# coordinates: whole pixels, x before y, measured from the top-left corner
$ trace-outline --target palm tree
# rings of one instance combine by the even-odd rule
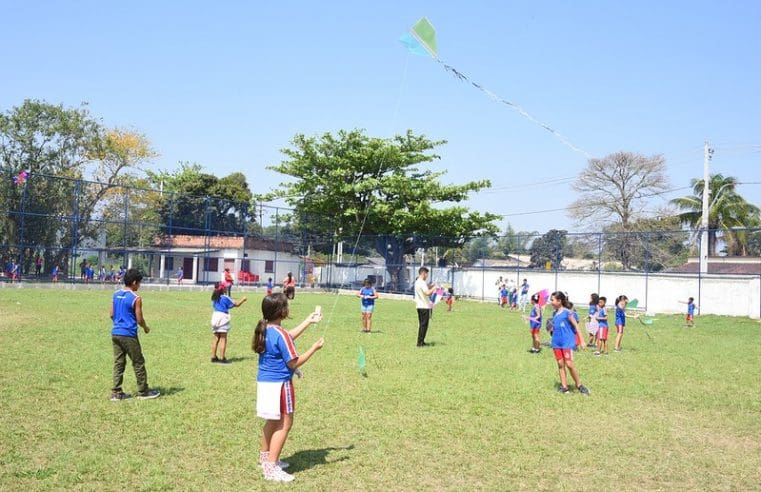
[[[720,174],[710,175],[709,183],[710,201],[708,223],[708,256],[716,255],[717,240],[720,235],[726,246],[726,252],[730,255],[746,255],[748,238],[747,231],[734,229],[757,226],[760,221],[759,215],[760,211],[758,207],[748,202],[738,194],[736,188],[738,184],[737,178]],[[704,179],[692,179],[693,195],[674,199],[670,202],[683,211],[678,217],[683,225],[687,225],[697,230],[701,226],[702,212],[702,198],[704,186]]]

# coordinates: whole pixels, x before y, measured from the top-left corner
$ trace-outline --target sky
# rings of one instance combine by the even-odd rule
[[[181,161],[197,162],[217,176],[243,171],[254,193],[272,191],[285,177],[265,168],[283,160],[280,152],[297,132],[312,135],[362,127],[371,136],[386,137],[409,130],[449,142],[437,150],[442,158],[432,166],[447,173],[442,180],[451,184],[488,178],[493,188],[472,195],[466,206],[503,215],[502,228],[509,222],[516,230],[580,229],[562,209],[576,199],[570,183],[585,166],[588,158],[564,145],[550,133],[445,71],[434,60],[409,54],[397,39],[424,15],[436,26],[440,59],[503,98],[516,103],[596,158],[621,150],[665,157],[672,191],[647,206],[655,212],[669,198],[689,194],[690,179],[702,177],[704,140],[714,148],[711,172],[735,176],[742,184],[738,191],[755,205],[761,205],[761,2],[749,1],[483,1],[453,2],[429,1],[153,2],[51,1],[17,2],[0,0],[0,111],[7,111],[29,98],[75,107],[83,102],[106,124],[145,133],[159,154],[150,168],[174,170]]]

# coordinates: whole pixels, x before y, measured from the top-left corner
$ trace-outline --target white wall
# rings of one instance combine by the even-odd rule
[[[497,291],[495,284],[500,276],[507,279],[519,273],[520,280],[527,277],[532,293],[545,288],[567,292],[575,304],[587,305],[590,294],[594,292],[612,299],[622,294],[639,300],[639,306],[652,313],[677,313],[686,311],[686,306],[678,302],[694,296],[701,314],[748,316],[756,319],[761,318],[761,278],[753,276],[708,275],[703,277],[671,274],[649,274],[613,272],[608,273],[586,272],[552,272],[528,270],[517,272],[503,272],[474,269],[455,271],[453,287],[456,295],[496,301]]]

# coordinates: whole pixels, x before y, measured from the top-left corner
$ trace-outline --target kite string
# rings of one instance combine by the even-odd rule
[[[392,134],[396,129],[397,120],[399,114],[403,91],[406,83],[410,56],[408,52],[406,57],[402,76],[397,94],[397,99],[392,117]],[[362,221],[352,249],[351,257],[351,261],[357,268],[356,261],[356,252],[366,224],[369,213],[371,202],[371,196],[368,196]],[[324,337],[331,323],[337,304],[340,295],[340,291],[346,282],[343,280],[337,289],[334,301],[326,321],[323,326],[321,337]],[[380,162],[378,174],[380,178],[384,171],[385,157],[383,157]]]
[[[482,92],[494,101],[509,106],[528,120],[546,130],[552,134],[562,143],[574,151],[580,153],[588,158],[592,157],[588,152],[575,145],[565,136],[547,124],[542,122],[531,115],[519,105],[503,98],[495,93],[472,80],[466,75],[446,63],[438,57],[433,58],[447,71],[454,75],[458,80],[469,83]]]

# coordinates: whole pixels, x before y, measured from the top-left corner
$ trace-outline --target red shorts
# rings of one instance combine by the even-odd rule
[[[617,324],[616,327],[617,333],[619,334],[623,333],[624,329],[624,325],[621,325]]]
[[[564,360],[569,361],[573,361],[573,349],[553,349],[554,356],[557,361]]]
[[[293,414],[295,409],[295,397],[294,386],[292,380],[288,380],[290,381],[283,383],[281,391],[280,404],[280,410],[281,414]]]
[[[686,321],[692,321],[693,319],[693,315],[688,314],[687,316],[686,314]]]
[[[608,327],[600,327],[597,333],[597,336],[599,340],[607,341],[608,337],[608,333],[609,329]]]
[[[501,297],[501,304],[507,304],[507,297]]]
[[[451,306],[453,303],[453,299],[452,297],[448,297],[445,302],[446,302],[446,304]]]
[[[267,287],[266,294],[267,295],[271,295],[272,293],[272,289],[268,288]]]
[[[541,328],[531,328],[530,330],[532,335],[535,335],[540,333]]]

